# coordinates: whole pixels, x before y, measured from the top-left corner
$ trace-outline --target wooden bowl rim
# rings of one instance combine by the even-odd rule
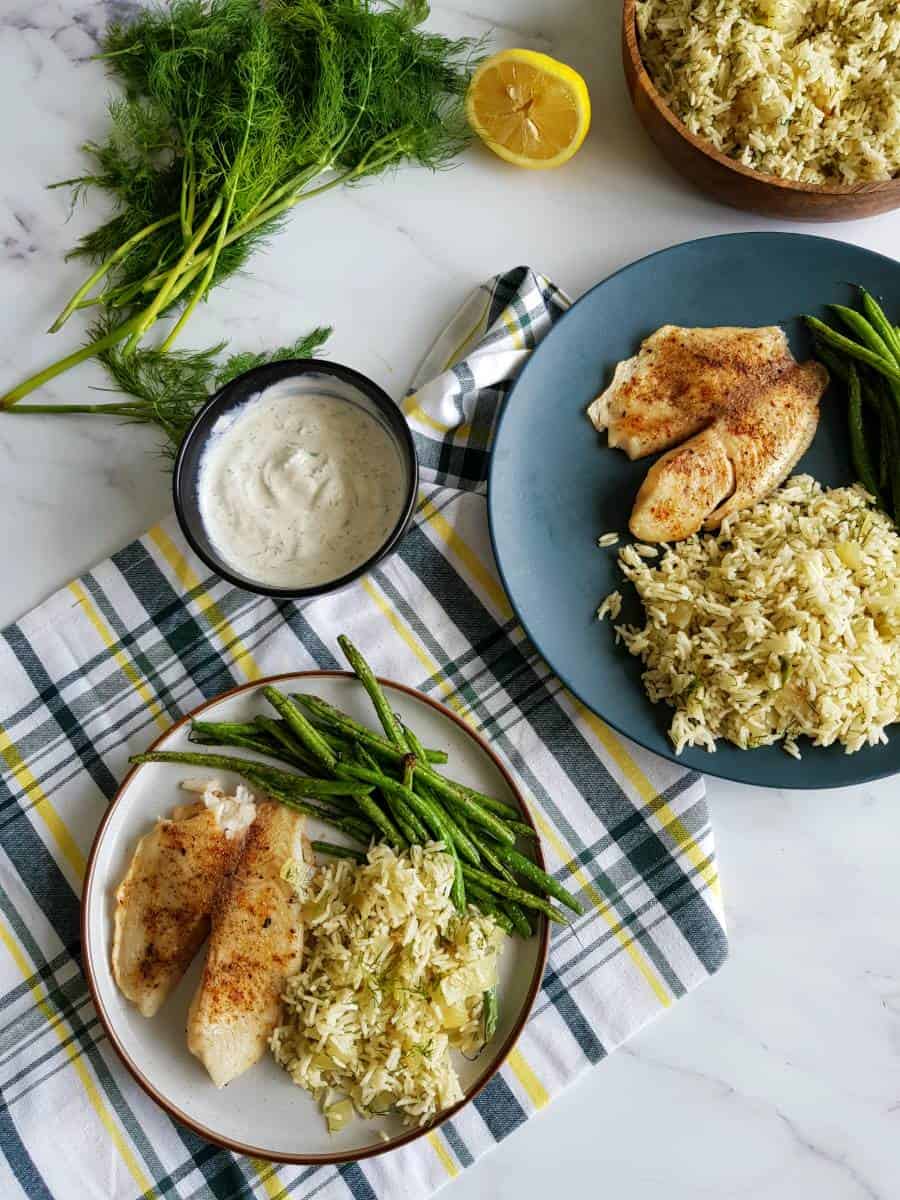
[[[709,142],[692,133],[663,100],[643,62],[638,42],[636,22],[636,0],[623,0],[623,28],[624,42],[639,85],[648,97],[656,110],[673,129],[696,150],[721,166],[747,179],[791,192],[838,197],[849,197],[895,189],[900,202],[900,175],[887,180],[865,181],[855,184],[835,185],[820,185],[788,180],[752,169],[719,151]]]

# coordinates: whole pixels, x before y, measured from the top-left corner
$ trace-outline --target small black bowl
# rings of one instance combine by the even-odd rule
[[[290,359],[257,367],[237,377],[214,394],[196,417],[183,439],[176,458],[173,477],[173,501],[178,521],[191,548],[211,570],[238,588],[264,596],[297,599],[318,596],[339,590],[365,574],[396,547],[411,522],[418,491],[418,461],[411,431],[401,410],[387,394],[369,378],[346,366],[314,359]],[[406,497],[400,517],[384,543],[370,558],[340,578],[305,588],[280,588],[268,586],[240,573],[222,560],[207,534],[201,517],[197,490],[202,456],[214,427],[221,416],[272,385],[288,378],[308,380],[312,391],[357,405],[378,421],[394,440],[406,475]]]

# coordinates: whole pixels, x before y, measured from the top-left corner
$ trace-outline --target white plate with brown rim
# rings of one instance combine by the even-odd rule
[[[295,1085],[269,1055],[221,1091],[215,1088],[198,1060],[188,1052],[185,1039],[187,1009],[203,968],[204,950],[154,1018],[145,1019],[119,991],[113,979],[110,962],[115,894],[139,838],[184,798],[179,782],[199,770],[167,762],[136,766],[125,779],[98,829],[89,859],[82,904],[82,936],[85,971],[97,1012],[115,1050],[143,1090],[170,1115],[211,1141],[236,1152],[264,1159],[302,1164],[334,1164],[382,1153],[413,1141],[453,1115],[483,1089],[507,1058],[528,1019],[541,983],[549,944],[548,924],[542,916],[536,934],[529,939],[508,938],[501,957],[498,986],[500,1017],[496,1036],[475,1061],[454,1056],[465,1098],[424,1128],[405,1127],[397,1114],[351,1121],[339,1134],[330,1135],[313,1097]],[[487,743],[446,706],[401,684],[381,680],[393,707],[426,744],[447,750],[450,759],[444,770],[454,779],[517,805],[528,823],[532,820],[511,777]],[[243,721],[269,709],[259,692],[269,682],[282,689],[314,692],[372,727],[374,718],[367,696],[353,676],[338,672],[300,672],[266,679],[235,689],[199,707],[161,736],[151,748],[171,750],[194,748],[188,740],[190,718]],[[311,837],[334,838],[327,828],[310,819]],[[227,782],[236,783],[239,777],[215,772]],[[537,861],[543,865],[539,841],[535,843]]]

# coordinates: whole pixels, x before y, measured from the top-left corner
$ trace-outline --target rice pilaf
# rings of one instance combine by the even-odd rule
[[[642,60],[665,102],[690,131],[749,168],[793,181],[846,184],[894,178],[900,170],[900,7],[893,0],[664,0],[636,0],[636,14]]]
[[[297,1084],[315,1094],[333,1131],[352,1109],[364,1116],[382,1115],[386,1110],[400,1111],[406,1124],[423,1124],[464,1097],[450,1051],[477,1052],[483,1044],[483,994],[496,983],[498,955],[505,936],[493,920],[470,907],[464,915],[457,912],[449,898],[454,862],[438,845],[414,846],[400,855],[384,844],[371,847],[365,864],[340,860],[316,872],[303,895],[306,942],[302,970],[286,984],[284,1022],[272,1036],[272,1052]]]
[[[642,680],[652,701],[664,700],[676,710],[668,733],[678,753],[688,745],[714,750],[717,737],[747,748],[782,742],[784,750],[799,757],[797,738],[805,734],[815,745],[843,744],[847,753],[887,741],[886,727],[900,719],[900,537],[887,515],[875,509],[860,486],[824,490],[810,475],[794,476],[767,499],[726,519],[715,534],[698,534],[670,547],[658,561],[644,559],[631,545],[619,551],[620,568],[636,589],[646,611],[644,627],[616,625],[616,636],[646,665]]]

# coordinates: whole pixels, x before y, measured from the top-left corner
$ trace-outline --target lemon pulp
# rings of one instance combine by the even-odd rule
[[[467,98],[467,112],[473,128],[493,151],[507,160],[527,167],[542,168],[557,166],[571,158],[583,142],[590,124],[590,101],[584,80],[571,68],[545,55],[525,50],[501,51],[483,63],[473,78]]]

